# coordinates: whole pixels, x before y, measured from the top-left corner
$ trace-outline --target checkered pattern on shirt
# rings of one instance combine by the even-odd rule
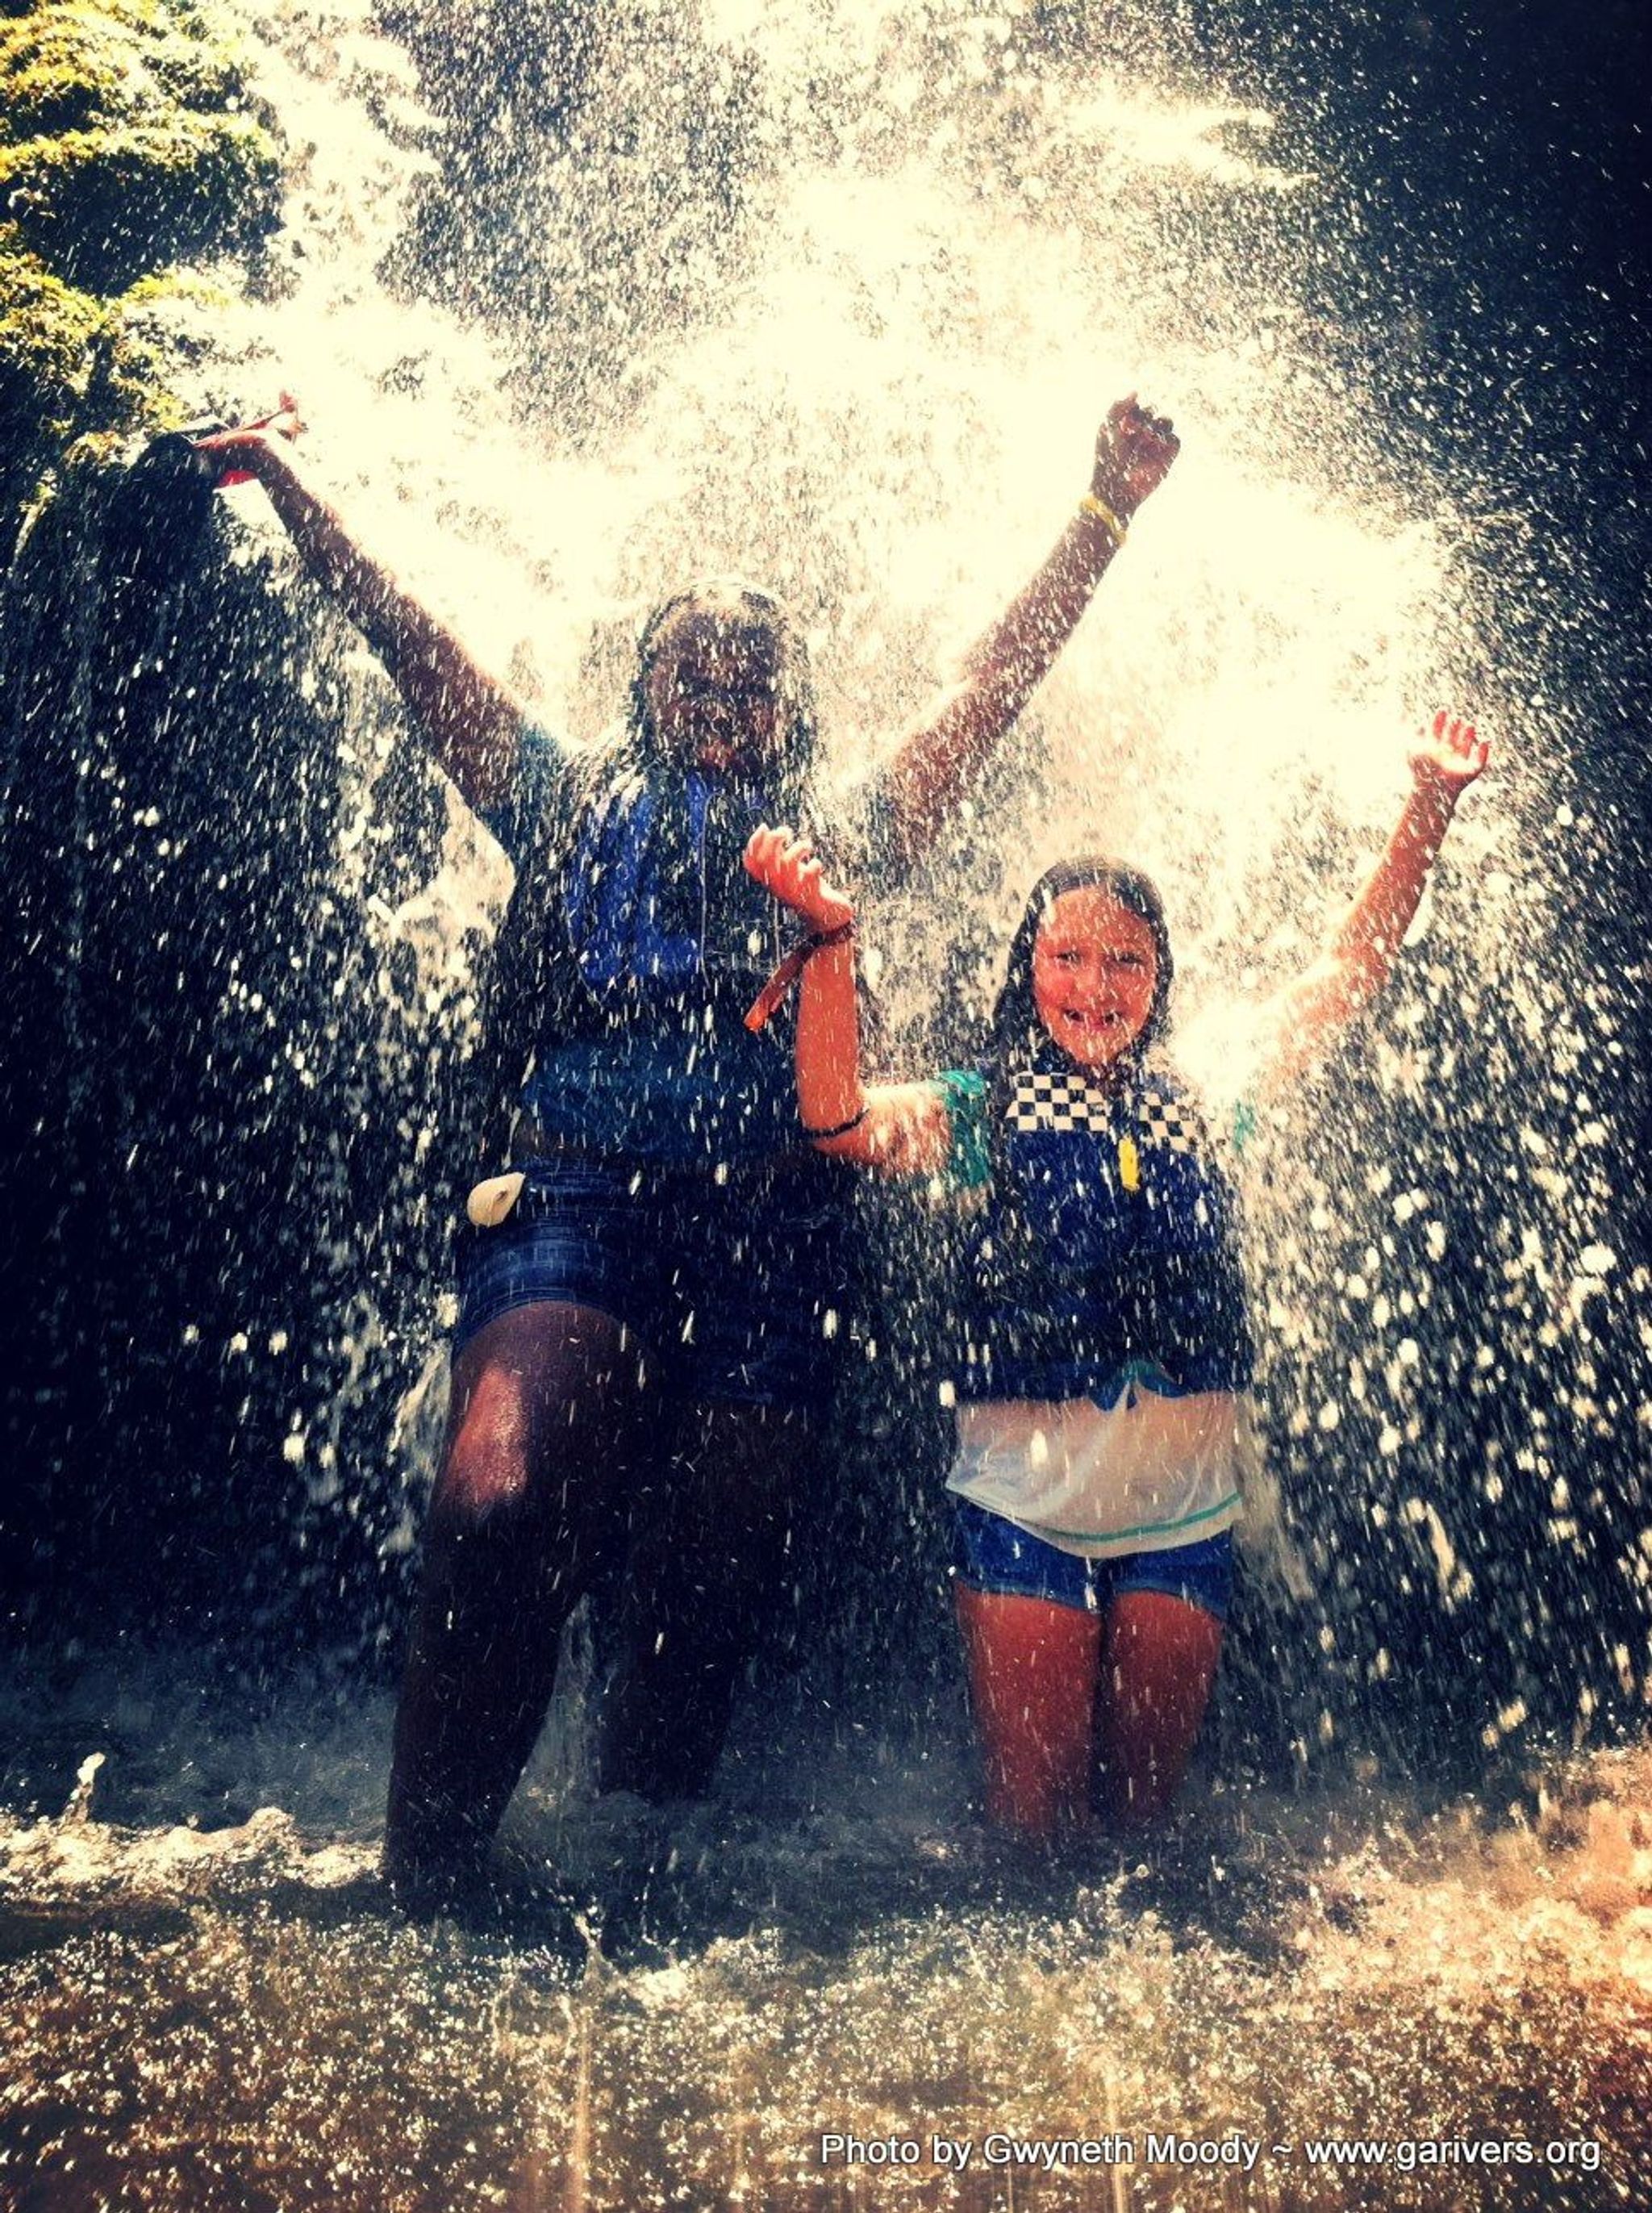
[[[1026,1070],[1016,1076],[1008,1111],[1009,1127],[1017,1131],[1087,1131],[1106,1135],[1119,1129],[1117,1103],[1076,1072]],[[1189,1154],[1199,1149],[1204,1134],[1198,1117],[1187,1103],[1148,1084],[1135,1096],[1133,1121],[1145,1143]]]

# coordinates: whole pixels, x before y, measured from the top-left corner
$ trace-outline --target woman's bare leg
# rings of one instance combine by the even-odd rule
[[[637,1348],[616,1320],[594,1309],[546,1302],[511,1310],[482,1329],[455,1360],[448,1436],[424,1534],[424,1574],[396,1722],[384,1856],[387,1879],[408,1902],[436,1902],[478,1873],[549,1707],[560,1633],[607,1542],[621,1529],[643,1408]]]
[[[1183,1780],[1206,1710],[1220,1655],[1223,1626],[1211,1613],[1187,1600],[1153,1590],[1122,1593],[1109,1607],[1097,1707],[1097,1742],[1101,1809],[1116,1826],[1145,1826],[1167,1814]]]
[[[988,1818],[1029,1840],[1047,1840],[1062,1829],[1081,1826],[1088,1817],[1100,1628],[1098,1616],[1040,1599],[974,1590],[960,1582],[956,1600],[974,1716],[985,1757]]]
[[[796,1576],[787,1568],[793,1502],[813,1466],[815,1442],[808,1418],[796,1410],[724,1402],[686,1409],[669,1467],[638,1487],[637,1521],[615,1608],[613,1671],[604,1708],[600,1773],[603,1788],[629,1789],[657,1801],[693,1795],[706,1788],[723,1742],[742,1670],[780,1612],[790,1604]]]

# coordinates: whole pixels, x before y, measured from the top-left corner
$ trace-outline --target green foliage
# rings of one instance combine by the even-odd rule
[[[22,9],[0,34],[0,140],[9,142],[121,124],[179,105],[197,111],[230,110],[238,104],[242,85],[229,49],[204,36],[193,11],[144,0],[105,0],[101,7],[56,3]]]
[[[60,280],[35,255],[0,244],[0,443],[10,446],[27,425],[38,422],[55,430],[66,431],[76,401],[83,395],[89,371],[91,345],[104,320],[101,305]]]
[[[101,447],[112,433],[179,419],[179,408],[168,392],[163,307],[180,288],[174,265],[250,251],[279,219],[280,154],[270,123],[250,98],[235,49],[211,30],[191,0],[0,0],[0,528],[4,533],[72,440]]]
[[[159,264],[249,246],[271,223],[279,179],[278,164],[267,133],[247,118],[225,115],[200,116],[180,110],[159,121],[33,139],[0,149],[0,198],[29,247],[55,262],[68,280],[101,294],[122,288]]]
[[[21,249],[14,233],[0,245],[0,512],[9,519],[25,499],[50,448],[70,436],[92,375],[94,347],[106,313],[100,303],[61,281],[36,257]]]

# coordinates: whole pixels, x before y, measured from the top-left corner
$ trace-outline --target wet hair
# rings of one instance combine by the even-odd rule
[[[1097,887],[1146,924],[1152,935],[1156,956],[1154,992],[1148,1016],[1139,1034],[1119,1057],[1119,1065],[1127,1066],[1142,1058],[1167,1028],[1173,963],[1161,897],[1148,875],[1106,856],[1083,855],[1052,866],[1035,883],[1010,946],[1006,979],[995,1006],[991,1024],[989,1055],[998,1080],[1003,1081],[1011,1064],[1025,1053],[1029,1039],[1045,1039],[1049,1034],[1038,1015],[1033,985],[1033,959],[1038,935],[1058,899],[1069,892]]]
[[[771,594],[737,578],[719,577],[696,581],[658,605],[638,635],[637,662],[628,702],[627,727],[631,741],[643,759],[659,761],[663,753],[648,694],[648,677],[668,632],[685,617],[703,616],[735,633],[756,634],[771,643],[776,688],[776,765],[782,784],[801,791],[810,783],[815,766],[817,733],[814,685],[807,644],[796,619]]]

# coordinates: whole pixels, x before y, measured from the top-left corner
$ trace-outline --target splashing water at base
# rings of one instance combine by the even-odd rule
[[[131,1656],[51,1684],[58,1729],[118,1738],[103,1774],[116,1823],[85,1806],[0,1829],[0,1930],[6,2069],[0,2193],[30,2207],[136,2202],[149,2209],[697,2204],[1257,2208],[1635,2205],[1652,2182],[1652,1771],[1643,1753],[1553,1765],[1513,1821],[1372,1786],[1294,1799],[1218,1784],[1153,1847],[1090,1848],[1052,1868],[1019,1862],[958,1820],[960,1731],[922,1745],[816,1731],[781,1759],[746,1750],[761,1814],[734,1795],[663,1817],[625,1801],[558,1810],[536,1785],[510,1825],[518,1887],[508,1932],[410,1928],[381,1908],[370,1869],[388,1708],[314,1682],[246,1728],[246,1694],[213,1693],[180,1662],[135,1667]],[[596,1905],[607,1955],[573,1954],[528,1874],[549,1855]],[[193,1826],[222,1776],[281,1797],[224,1828]],[[9,1736],[25,1747],[46,1684],[8,1687]],[[1443,2147],[1497,2143],[1496,2167]]]

